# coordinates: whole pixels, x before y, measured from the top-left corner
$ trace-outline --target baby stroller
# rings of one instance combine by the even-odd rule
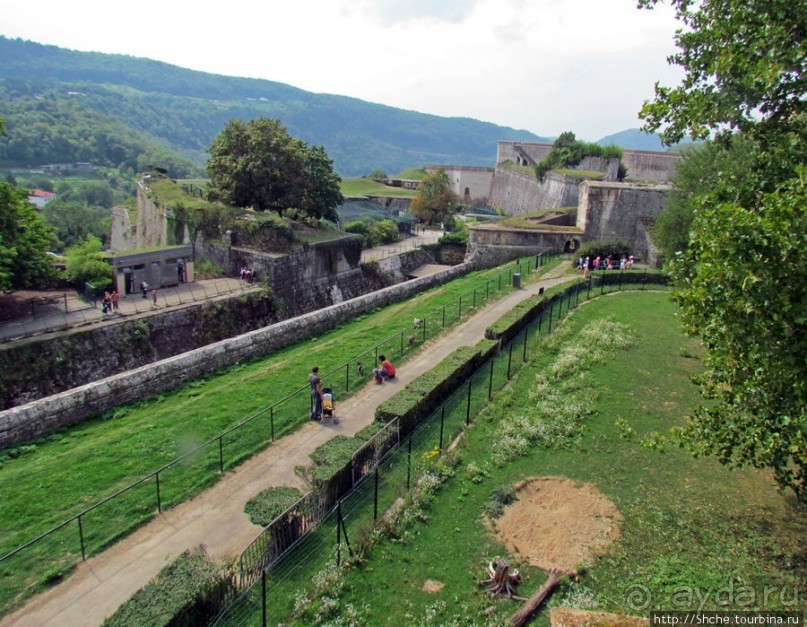
[[[333,418],[333,423],[337,425],[339,421],[335,414],[334,394],[331,387],[323,387],[322,392],[322,418],[329,417],[329,416]]]

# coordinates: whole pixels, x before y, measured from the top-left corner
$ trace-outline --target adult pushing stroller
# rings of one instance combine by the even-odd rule
[[[333,391],[331,387],[323,387],[322,392],[322,418],[329,417],[333,417],[333,424],[338,424],[339,421],[335,414],[335,407]]]

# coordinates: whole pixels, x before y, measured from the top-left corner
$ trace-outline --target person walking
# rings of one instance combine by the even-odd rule
[[[113,313],[119,313],[119,294],[116,289],[112,292],[111,299]]]
[[[147,299],[149,286],[147,282],[145,280],[141,281],[140,287],[142,294],[143,299]]]
[[[318,374],[319,370],[319,366],[314,366],[310,375],[309,376],[309,382],[311,390],[312,404],[311,420],[320,420],[322,413],[322,381]]]

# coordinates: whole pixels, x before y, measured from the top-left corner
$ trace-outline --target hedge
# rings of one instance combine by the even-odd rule
[[[498,348],[498,341],[484,339],[474,346],[460,347],[436,366],[407,385],[399,392],[376,408],[375,420],[386,423],[396,418],[400,419],[401,436],[405,436],[413,430],[418,423],[424,419],[433,411],[463,382],[475,372]]]
[[[167,625],[187,625],[206,624],[217,615],[229,589],[233,585],[223,564],[212,562],[206,554],[203,547],[190,551],[185,551],[163,569],[145,586],[139,590],[112,615],[104,621],[103,626],[130,625],[140,627],[161,627]]]

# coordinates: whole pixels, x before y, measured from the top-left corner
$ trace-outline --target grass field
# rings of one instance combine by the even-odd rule
[[[382,196],[408,198],[413,198],[417,195],[415,191],[398,187],[390,187],[368,178],[352,178],[350,179],[343,179],[341,185],[341,191],[346,198],[362,197],[369,196]]]
[[[777,493],[769,473],[755,470],[731,471],[711,459],[693,459],[665,439],[671,427],[681,424],[700,399],[690,377],[700,371],[700,345],[680,333],[673,306],[665,293],[622,293],[597,299],[578,308],[538,354],[477,418],[460,443],[453,473],[407,526],[394,528],[364,549],[364,556],[339,574],[299,572],[291,580],[303,588],[283,599],[273,594],[271,607],[290,609],[297,598],[297,625],[308,624],[314,614],[335,624],[386,624],[499,625],[520,606],[511,601],[490,599],[478,587],[488,561],[505,556],[525,575],[520,593],[528,597],[544,583],[546,572],[526,564],[523,556],[512,555],[486,530],[481,513],[494,492],[529,477],[560,476],[594,486],[614,504],[623,517],[620,537],[606,555],[579,567],[579,578],[562,584],[549,603],[591,610],[647,616],[654,610],[739,610],[802,611],[806,610],[803,585],[807,571],[807,510],[789,493]],[[605,317],[625,327],[632,342],[602,363],[571,368],[582,380],[568,399],[557,397],[557,403],[586,401],[591,406],[572,436],[529,447],[525,453],[499,464],[492,453],[505,428],[537,401],[529,396],[541,376],[568,363],[569,351],[560,352]],[[354,546],[371,536],[352,528]],[[444,586],[437,592],[424,590],[427,579]],[[548,624],[545,609],[534,624]],[[286,623],[289,616],[271,614]]]
[[[116,409],[69,430],[3,452],[0,463],[3,480],[0,487],[0,556],[10,551],[243,420],[304,386],[312,364],[317,363],[324,374],[358,357],[370,366],[374,353],[362,354],[388,337],[390,342],[380,348],[401,362],[400,347],[411,350],[397,332],[409,334],[414,318],[427,319],[430,338],[439,331],[444,319],[447,327],[456,322],[460,313],[453,303],[460,295],[466,294],[463,316],[484,302],[481,289],[468,299],[468,291],[485,284],[491,299],[510,291],[506,281],[497,282],[501,269],[473,273],[401,303],[373,312],[322,335],[150,399]],[[77,523],[73,523],[20,555],[0,564],[0,612],[19,602],[34,589],[62,578],[81,555]],[[156,510],[155,483],[152,479],[82,518],[87,554],[99,550],[152,516]],[[219,478],[219,447],[211,446],[160,475],[160,493],[163,507],[169,507],[193,495]],[[237,454],[224,454],[225,469],[266,445],[270,433],[266,418],[251,428],[233,434],[222,444],[225,451],[238,450]],[[277,438],[307,421],[309,395],[301,392],[274,414]],[[333,384],[341,399],[344,369],[324,381]],[[448,306],[447,315],[439,309]]]

